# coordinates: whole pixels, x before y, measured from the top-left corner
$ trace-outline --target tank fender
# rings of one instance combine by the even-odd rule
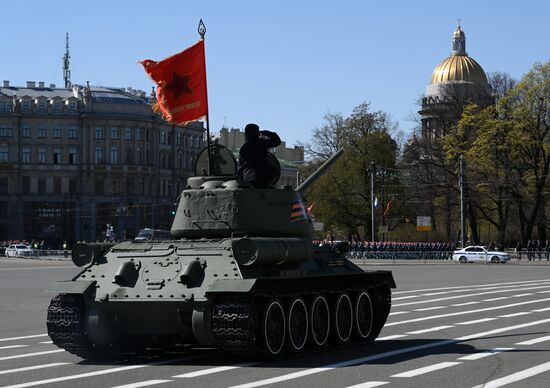
[[[96,281],[80,281],[61,281],[55,282],[49,286],[47,291],[53,293],[76,294],[89,296],[95,288]]]
[[[216,280],[206,292],[206,294],[215,293],[223,293],[227,292],[232,293],[244,293],[249,292],[253,289],[257,279],[245,279],[225,280]]]

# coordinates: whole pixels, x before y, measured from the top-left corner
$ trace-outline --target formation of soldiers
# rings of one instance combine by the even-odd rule
[[[371,259],[394,260],[402,259],[405,260],[451,260],[453,252],[457,247],[453,244],[446,242],[381,242],[359,241],[349,242],[322,240],[317,242],[318,245],[337,245],[346,244],[348,258],[352,259],[367,260]]]

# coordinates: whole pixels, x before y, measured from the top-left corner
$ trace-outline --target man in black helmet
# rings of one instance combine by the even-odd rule
[[[268,149],[276,147],[282,143],[279,137],[275,132],[264,130],[260,131],[258,124],[246,124],[245,131],[245,143],[241,148],[239,154],[239,165],[237,175],[239,179],[249,182],[256,188],[268,188],[270,179],[272,174],[268,162]]]

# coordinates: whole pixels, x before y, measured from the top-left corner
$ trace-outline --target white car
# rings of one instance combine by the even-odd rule
[[[464,248],[457,250],[453,252],[453,260],[458,261],[461,263],[473,262],[496,263],[505,263],[510,260],[510,256],[508,253],[497,251],[491,251],[482,246],[469,246]]]
[[[30,246],[23,244],[15,244],[8,246],[5,251],[5,253],[6,257],[27,256],[31,256],[33,251]]]

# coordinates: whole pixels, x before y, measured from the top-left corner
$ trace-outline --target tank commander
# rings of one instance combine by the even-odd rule
[[[266,188],[270,187],[269,182],[273,175],[268,160],[268,149],[276,147],[282,143],[279,137],[275,132],[264,130],[260,130],[257,124],[250,123],[245,126],[245,143],[241,148],[239,153],[238,168],[237,175],[239,179],[250,183],[257,188]]]

